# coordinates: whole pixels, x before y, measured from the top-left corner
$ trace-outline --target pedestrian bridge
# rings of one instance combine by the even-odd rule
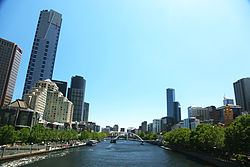
[[[141,144],[144,144],[144,142],[142,138],[136,134],[135,133],[127,132],[123,132],[117,133],[117,132],[112,134],[112,133],[111,131],[112,136],[114,134],[116,136],[113,136],[115,138],[111,139],[110,143],[116,143],[116,141],[120,138],[126,138],[127,140],[132,137],[133,138],[135,138],[136,137],[139,142],[140,140]]]

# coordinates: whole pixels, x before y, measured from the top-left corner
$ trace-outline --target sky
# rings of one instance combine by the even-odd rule
[[[180,102],[182,109],[182,119],[187,118],[187,107],[192,105],[204,107],[211,105],[218,107],[222,105],[224,95],[234,99],[233,82],[245,77],[249,77],[250,47],[250,5],[248,0],[108,0],[75,0],[70,2],[66,0],[45,0],[41,1],[27,0],[0,0],[0,37],[13,42],[20,46],[23,52],[13,99],[21,98],[33,41],[40,11],[46,9],[52,9],[62,14],[63,18],[53,75],[53,79],[67,81],[69,86],[72,75],[82,75],[86,80],[85,101],[90,103],[89,121],[93,121],[102,126],[117,124],[121,127],[138,127],[145,119],[149,124],[154,119],[158,119],[167,115],[166,106],[166,88],[175,88],[176,101]]]

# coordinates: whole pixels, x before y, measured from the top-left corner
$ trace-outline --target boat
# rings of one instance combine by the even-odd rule
[[[97,145],[98,141],[94,140],[90,140],[85,144],[88,146],[93,146]]]

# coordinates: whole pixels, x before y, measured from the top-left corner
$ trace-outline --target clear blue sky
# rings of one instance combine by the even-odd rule
[[[81,0],[77,1],[59,0],[44,0],[40,1],[28,0],[0,0],[0,37],[16,43],[23,49],[23,53],[13,99],[21,98],[30,54],[40,11],[44,9],[53,9],[63,14],[63,19],[54,70],[53,79],[63,80],[69,83],[72,75],[82,75],[87,81],[85,98],[90,104],[90,112],[89,119],[102,126],[118,124],[120,127],[139,126],[142,121],[146,120],[150,122],[154,119],[166,116],[166,88],[174,88],[176,92],[176,98],[182,105],[182,119],[187,117],[187,107],[193,105],[205,107],[210,105],[221,106],[224,94],[230,98],[234,98],[233,87],[232,83],[241,78],[250,76],[250,6],[248,0]]]

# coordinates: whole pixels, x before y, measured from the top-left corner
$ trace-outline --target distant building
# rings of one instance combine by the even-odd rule
[[[195,118],[196,117],[190,117],[189,120],[189,129],[193,130],[194,129],[200,124],[200,120]]]
[[[179,128],[184,128],[184,122],[182,121],[178,123],[173,126],[172,125],[172,130],[181,129]]]
[[[141,124],[141,131],[145,133],[147,132],[147,121],[143,121]]]
[[[84,102],[84,106],[83,119],[84,122],[88,122],[89,108],[89,103]]]
[[[38,123],[39,116],[37,112],[34,112],[34,110],[30,109],[26,103],[22,100],[17,100],[6,106],[5,106],[1,109],[0,110],[0,126],[8,125],[12,125],[13,126],[17,129],[20,129],[26,127],[31,127],[35,124]]]
[[[149,123],[148,126],[148,133],[153,133],[153,123]]]
[[[52,82],[56,83],[57,87],[58,87],[60,92],[62,93],[64,97],[66,97],[67,87],[67,82],[63,81],[56,80],[52,80]]]
[[[125,132],[125,128],[120,128],[120,132]]]
[[[166,132],[171,131],[171,127],[175,124],[174,122],[174,118],[172,117],[165,117],[161,118],[161,132]]]
[[[41,80],[52,79],[57,49],[62,20],[62,15],[59,13],[53,10],[47,11],[49,10],[44,10],[40,12],[40,13],[35,36],[32,49],[30,58],[24,86],[23,95],[27,93],[34,85],[37,81]]]
[[[209,112],[207,108],[197,107],[192,106],[188,107],[188,116],[191,117],[195,117],[200,120],[207,120],[211,119],[209,117]]]
[[[172,117],[174,117],[174,108],[175,94],[175,90],[171,88],[169,88],[166,90],[167,96],[167,116]]]
[[[110,129],[108,128],[102,128],[102,132],[107,134],[107,136],[110,132]]]
[[[100,126],[98,125],[96,125],[95,130],[95,132],[100,132]]]
[[[159,119],[154,119],[153,122],[153,128],[152,133],[160,133],[161,129],[161,120]]]
[[[84,78],[80,76],[75,76],[71,78],[71,86],[68,90],[68,96],[67,96],[70,101],[74,104],[74,108],[73,117],[72,121],[75,122],[75,121],[79,122],[83,120],[84,105],[84,101],[85,89],[86,82]]]
[[[237,118],[236,117],[240,116],[243,110],[241,106],[237,105],[225,105],[227,106],[222,106],[217,108],[217,112],[221,113],[220,114],[220,118],[221,118],[220,122],[224,124],[228,124],[228,122],[230,122],[232,118],[233,120]],[[233,111],[231,112],[233,113],[229,114],[231,110]],[[226,110],[226,114],[225,116],[225,112]]]
[[[39,113],[40,119],[41,117],[45,120],[51,123],[55,123],[53,122],[68,124],[70,127],[72,123],[72,119],[73,109],[74,108],[73,103],[63,96],[63,95],[59,90],[56,84],[49,79],[48,79],[44,81],[38,81],[35,85],[28,93],[24,95],[24,101],[34,110]]]
[[[208,110],[209,114],[209,118],[213,120],[213,124],[218,124],[221,120],[221,116],[219,111],[215,109],[217,108],[214,106],[209,106],[205,108]]]
[[[119,126],[118,125],[114,125],[112,129],[112,131],[118,132],[119,128]]]
[[[3,105],[7,105],[11,103],[13,94],[15,88],[16,80],[18,72],[21,59],[22,52],[23,52],[16,44],[6,40],[0,38],[0,109]]]
[[[234,83],[233,82],[235,96],[236,102],[236,104],[241,106],[243,108],[243,112],[244,111],[250,112],[250,78],[243,78],[239,80]]]
[[[224,95],[223,105],[227,105],[231,104],[234,105],[234,100],[232,99],[230,99],[225,96]]]
[[[181,110],[180,103],[178,102],[174,102],[174,121],[176,125],[178,123],[181,122]]]

